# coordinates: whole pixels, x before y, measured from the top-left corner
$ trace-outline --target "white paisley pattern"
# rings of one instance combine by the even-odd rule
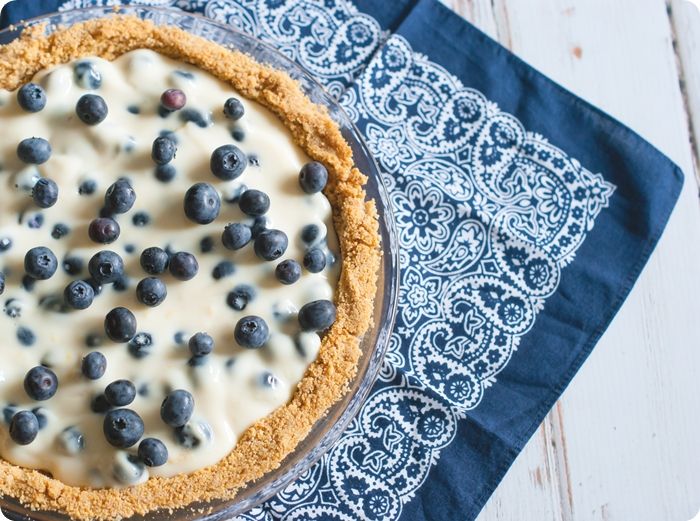
[[[616,188],[540,136],[527,131],[520,122],[428,58],[413,51],[409,42],[399,35],[388,37],[373,18],[358,12],[349,0],[151,0],[150,5],[175,5],[233,25],[270,42],[318,77],[341,101],[364,134],[379,163],[394,206],[400,236],[402,272],[398,321],[377,387],[338,445],[300,479],[262,506],[241,517],[247,520],[396,520],[424,481],[444,448],[454,440],[459,420],[477,405],[533,325],[547,298],[557,289],[562,269],[570,263],[601,210],[606,207]],[[65,8],[95,4],[94,0],[70,0]]]

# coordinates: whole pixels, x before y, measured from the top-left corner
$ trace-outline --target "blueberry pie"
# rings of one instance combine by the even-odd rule
[[[119,518],[234,496],[240,487],[276,468],[344,392],[357,370],[360,340],[371,322],[380,256],[378,224],[374,203],[365,201],[364,177],[353,165],[350,148],[325,110],[311,102],[288,75],[178,29],[118,15],[64,28],[47,37],[40,28],[27,29],[20,39],[0,49],[0,493],[36,509],[61,512],[79,520]]]

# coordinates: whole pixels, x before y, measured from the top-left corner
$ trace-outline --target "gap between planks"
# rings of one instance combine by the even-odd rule
[[[696,25],[694,29],[695,34],[691,34],[692,30],[688,30],[688,34],[684,34],[681,16],[691,17],[690,10],[695,9],[687,0],[666,0],[666,7],[669,20],[673,48],[675,56],[679,79],[679,86],[682,95],[690,140],[695,178],[699,186],[699,198],[700,196],[700,172],[699,168],[700,162],[700,144],[698,140],[698,130],[695,125],[700,124],[700,114],[694,112],[700,109],[700,100],[691,100],[690,88],[699,86],[689,82],[693,65],[691,52],[692,48],[685,49],[684,44],[691,45],[693,37],[700,38],[700,28]],[[683,41],[684,37],[688,42]],[[700,20],[697,16],[695,20]]]

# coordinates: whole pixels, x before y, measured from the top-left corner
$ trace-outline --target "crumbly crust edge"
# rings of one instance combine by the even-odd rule
[[[349,383],[356,374],[360,354],[360,339],[370,327],[381,255],[377,212],[373,201],[367,202],[364,187],[367,179],[353,164],[351,149],[325,108],[311,102],[296,82],[283,72],[261,64],[249,57],[174,27],[157,25],[131,16],[113,15],[64,28],[46,36],[42,26],[26,29],[18,40],[0,47],[0,88],[14,90],[40,70],[84,56],[95,55],[111,60],[133,49],[148,48],[172,58],[190,63],[228,83],[246,98],[260,103],[275,113],[310,157],[325,164],[331,176],[325,192],[334,210],[334,221],[341,249],[343,266],[336,294],[337,321],[324,337],[318,358],[308,369],[289,402],[246,430],[231,453],[218,464],[189,474],[166,478],[152,478],[145,484],[125,489],[89,489],[70,486],[36,471],[14,466],[0,458],[0,495],[13,497],[32,509],[61,512],[81,521],[126,518],[159,510],[170,510],[200,504],[219,499],[232,499],[242,486],[275,469],[347,390]]]

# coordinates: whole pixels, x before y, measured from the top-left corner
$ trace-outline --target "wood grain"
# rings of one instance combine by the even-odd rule
[[[689,117],[690,131],[696,162],[696,174],[698,174],[697,166],[700,153],[700,106],[700,10],[687,0],[671,0],[667,5],[671,17],[675,48],[677,53],[681,88],[685,96],[686,102],[686,109]],[[700,175],[695,177],[700,183]]]

